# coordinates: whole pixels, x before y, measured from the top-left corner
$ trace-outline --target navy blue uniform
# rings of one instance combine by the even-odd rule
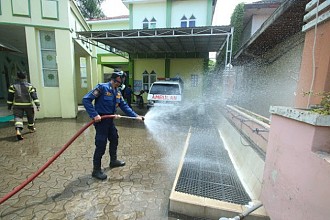
[[[91,118],[93,118],[98,115],[112,115],[116,113],[116,108],[119,107],[122,109],[125,114],[131,117],[136,117],[138,116],[128,105],[124,100],[121,93],[118,89],[113,89],[110,82],[106,83],[101,83],[97,85],[94,89],[89,92],[84,96],[82,101],[86,110]],[[98,169],[101,168],[101,159],[105,152],[108,139],[110,143],[109,150],[111,161],[117,160],[118,133],[112,117],[107,119],[103,119],[99,122],[95,123],[94,124],[96,130],[95,143],[96,146],[94,154],[93,161],[94,168]],[[95,100],[94,105],[93,105],[92,101]]]
[[[37,95],[36,88],[29,83],[24,79],[18,79],[15,83],[10,86],[8,90],[8,97],[7,102],[9,111],[12,107],[15,118],[15,128],[22,130],[23,128],[23,118],[25,112],[28,120],[28,128],[32,131],[34,131],[34,117],[35,113],[34,111],[33,102],[39,109],[40,103]]]

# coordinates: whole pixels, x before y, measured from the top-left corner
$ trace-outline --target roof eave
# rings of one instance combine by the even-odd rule
[[[248,49],[250,48],[252,44],[254,44],[263,33],[266,33],[268,28],[281,18],[281,16],[288,11],[291,7],[295,7],[295,4],[299,4],[299,0],[288,0],[282,3],[274,12],[261,26],[258,31],[255,32],[248,41],[243,44],[240,48],[234,55],[234,61],[237,60],[241,60],[247,58],[245,57],[249,57],[253,59],[257,57],[257,55],[249,53]],[[267,39],[269,45],[271,45],[273,41],[272,39]],[[278,36],[273,36],[276,37]],[[265,51],[267,50],[266,48]]]

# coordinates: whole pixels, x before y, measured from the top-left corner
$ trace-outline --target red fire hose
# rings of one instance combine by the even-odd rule
[[[80,129],[64,146],[38,170],[31,176],[13,190],[5,195],[0,201],[0,205],[8,199],[14,195],[23,188],[29,183],[35,179],[41,173],[54,161],[73,143],[77,138],[78,137],[91,125],[95,122],[92,120]],[[118,115],[105,115],[100,117],[103,119],[108,118],[114,118]],[[134,119],[136,118],[123,116],[117,116],[120,118],[129,118]]]

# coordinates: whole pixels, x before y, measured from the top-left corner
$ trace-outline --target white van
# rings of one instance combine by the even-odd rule
[[[149,91],[147,98],[148,104],[147,102],[147,107],[148,109],[152,107],[161,106],[173,106],[181,103],[182,102],[182,98],[183,86],[182,80],[177,80],[169,79],[167,80],[157,81],[152,84]]]

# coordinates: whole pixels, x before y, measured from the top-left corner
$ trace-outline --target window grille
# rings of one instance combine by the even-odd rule
[[[145,70],[142,75],[143,75],[143,90],[146,92],[148,92],[150,87],[152,83],[156,81],[157,77],[157,75],[155,71],[153,69],[150,74]]]
[[[40,31],[39,33],[41,52],[42,66],[43,78],[44,86],[47,87],[59,87],[58,72],[58,70],[56,58],[56,51],[55,32],[53,31]]]
[[[81,84],[81,88],[87,88],[87,71],[86,58],[84,57],[80,57],[80,72]]]
[[[191,77],[191,87],[197,87],[198,85],[198,75],[196,75],[192,74]]]

